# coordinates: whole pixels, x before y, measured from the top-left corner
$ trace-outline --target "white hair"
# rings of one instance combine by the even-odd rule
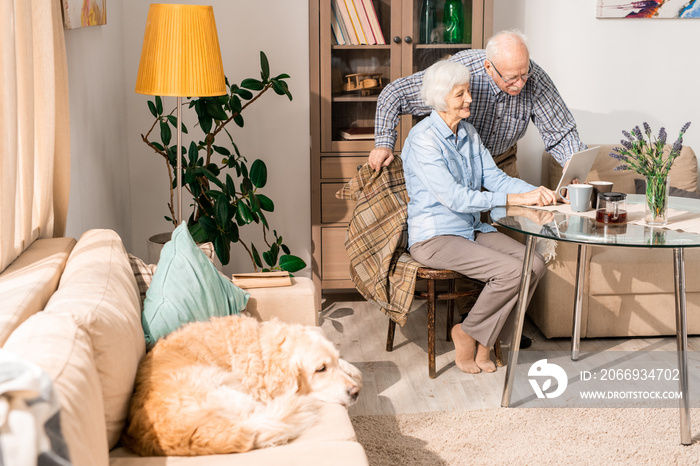
[[[527,39],[518,29],[514,29],[510,30],[504,30],[497,33],[492,36],[487,43],[485,50],[486,59],[491,62],[502,53],[503,48],[507,46],[509,42],[520,42],[527,50]]]
[[[469,83],[471,73],[467,67],[458,63],[445,60],[440,60],[426,69],[423,79],[423,83],[420,91],[422,100],[430,107],[438,111],[445,111],[447,108],[445,99],[455,86]]]

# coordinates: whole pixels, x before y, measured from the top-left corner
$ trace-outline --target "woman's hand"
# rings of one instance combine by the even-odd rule
[[[543,186],[540,186],[534,190],[524,193],[507,194],[507,205],[531,205],[544,206],[556,203],[555,193],[551,190]]]

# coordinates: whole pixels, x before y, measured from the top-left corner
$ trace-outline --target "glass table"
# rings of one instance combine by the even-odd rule
[[[516,310],[516,322],[512,342],[520,342],[526,308],[526,291],[529,287],[535,245],[538,238],[578,243],[577,268],[575,288],[571,359],[576,361],[579,357],[583,284],[587,266],[585,258],[588,246],[647,248],[667,248],[673,251],[674,269],[677,347],[679,375],[679,388],[682,394],[680,410],[681,444],[691,444],[690,409],[688,379],[687,335],[684,248],[700,247],[700,234],[672,230],[672,223],[664,227],[652,227],[641,224],[628,223],[623,225],[611,226],[596,222],[594,218],[531,207],[509,206],[491,210],[491,219],[504,228],[522,233],[526,236],[526,250]],[[519,351],[518,345],[510,346],[505,384],[501,403],[503,407],[509,407]],[[669,207],[677,211],[689,212],[691,217],[700,216],[700,200],[694,199],[670,197]],[[644,203],[644,195],[627,195],[628,210],[632,210],[632,206]]]

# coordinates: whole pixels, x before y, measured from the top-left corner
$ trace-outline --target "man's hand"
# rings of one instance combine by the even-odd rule
[[[391,149],[384,147],[376,147],[371,151],[369,155],[368,162],[375,171],[379,171],[383,167],[390,165],[394,158],[393,152]]]
[[[555,192],[543,186],[541,186],[533,190],[525,193],[507,194],[507,205],[532,205],[543,206],[557,203],[556,202]]]

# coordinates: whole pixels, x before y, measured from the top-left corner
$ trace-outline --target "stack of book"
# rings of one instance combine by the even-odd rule
[[[332,29],[335,42],[340,45],[384,45],[386,44],[372,0],[332,0]]]

